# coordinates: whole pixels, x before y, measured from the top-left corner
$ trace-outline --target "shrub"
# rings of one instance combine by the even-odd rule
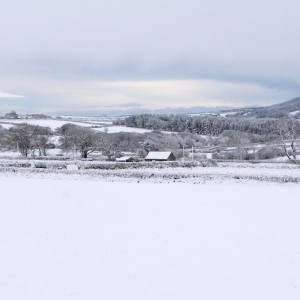
[[[267,147],[262,148],[257,151],[258,158],[261,159],[270,159],[274,158],[278,156],[281,156],[283,151],[279,148],[267,146]]]
[[[220,157],[219,153],[215,152],[213,153],[212,154],[212,159],[220,159]]]

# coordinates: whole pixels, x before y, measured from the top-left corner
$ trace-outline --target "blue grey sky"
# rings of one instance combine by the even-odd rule
[[[204,106],[208,107],[225,106],[271,105],[300,96],[300,43],[299,20],[300,2],[292,0],[263,0],[257,1],[229,0],[225,1],[161,0],[142,1],[132,0],[123,1],[117,0],[104,1],[98,0],[0,0],[0,115],[13,109],[23,113],[39,112],[53,114],[61,112],[82,114],[91,113],[97,114],[119,110],[133,110]]]

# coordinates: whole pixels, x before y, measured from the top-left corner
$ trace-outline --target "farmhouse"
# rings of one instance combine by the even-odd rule
[[[116,161],[119,162],[133,162],[136,160],[131,156],[123,156],[125,157],[117,158]]]
[[[175,155],[171,152],[149,152],[149,153],[145,159],[147,161],[176,161],[176,159]]]

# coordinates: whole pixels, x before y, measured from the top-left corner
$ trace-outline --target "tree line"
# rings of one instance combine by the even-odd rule
[[[203,135],[219,136],[224,130],[239,130],[239,131],[257,134],[262,134],[264,125],[269,121],[265,119],[235,118],[225,118],[207,115],[203,116],[173,115],[143,114],[139,115],[128,116],[125,121],[127,127],[131,127],[142,128],[154,130],[159,130],[177,132],[183,132],[185,131],[196,134]]]
[[[49,127],[45,127],[37,125],[33,125],[25,123],[20,124],[17,124],[7,129],[0,127],[0,145],[3,150],[14,151],[19,151],[23,157],[28,157],[30,154],[32,157],[39,156],[47,156],[47,150],[57,147],[52,140],[53,135],[59,137],[58,143],[60,148],[65,152],[69,152],[74,150],[80,152],[82,158],[87,158],[88,155],[96,150],[106,151],[108,143],[107,144],[102,136],[107,134],[94,131],[92,129],[72,124],[66,124],[53,131]]]
[[[52,130],[48,127],[45,127],[37,125],[30,125],[25,123],[13,126],[8,129],[1,127],[0,130],[0,144],[2,149],[7,150],[16,150],[20,152],[23,156],[27,157],[30,152],[33,156],[37,155],[42,156],[46,156],[46,150],[55,147],[55,146],[50,140],[53,134]]]

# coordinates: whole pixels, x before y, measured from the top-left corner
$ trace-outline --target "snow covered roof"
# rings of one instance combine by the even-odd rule
[[[154,159],[152,160],[159,159],[168,159],[168,158],[171,154],[173,152],[149,152],[146,158],[147,159]]]
[[[124,157],[117,158],[116,161],[125,161],[132,158],[132,156],[122,156]]]

